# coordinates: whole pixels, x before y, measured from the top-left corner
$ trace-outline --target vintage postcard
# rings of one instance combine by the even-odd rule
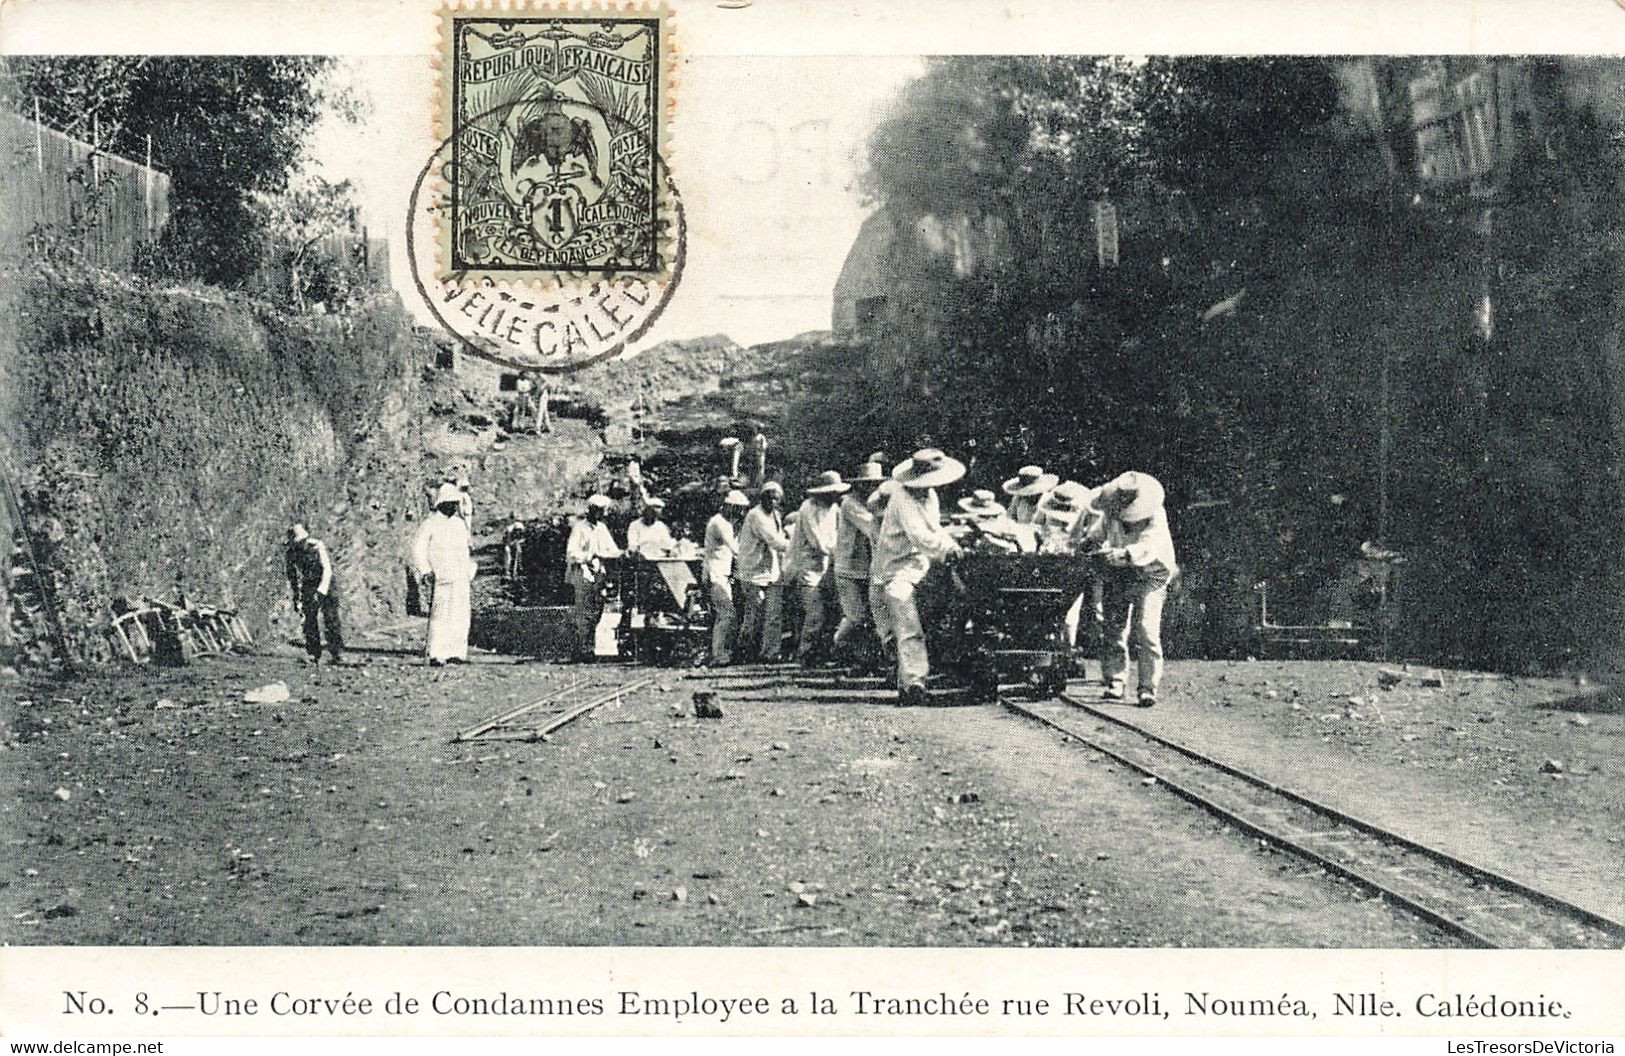
[[[1620,1036],[1625,857],[1625,475],[1625,7],[1571,0],[1543,12],[1485,3],[1246,4],[632,2],[25,0],[0,6],[0,1033],[38,1044],[207,1037],[1008,1036],[1445,1039],[1603,1053]]]

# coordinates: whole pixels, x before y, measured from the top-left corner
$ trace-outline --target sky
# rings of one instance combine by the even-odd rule
[[[910,56],[700,56],[683,59],[678,72],[676,113],[669,127],[667,156],[689,225],[689,250],[684,277],[668,309],[641,344],[720,333],[747,345],[830,327],[831,292],[847,251],[868,211],[856,188],[868,133],[900,87],[923,69],[922,59]],[[406,269],[405,215],[412,182],[434,145],[427,135],[427,60],[395,57],[344,58],[334,77],[368,103],[368,117],[358,126],[331,117],[315,129],[310,154],[324,176],[353,181],[370,234],[389,238],[396,285],[414,311],[419,301]]]

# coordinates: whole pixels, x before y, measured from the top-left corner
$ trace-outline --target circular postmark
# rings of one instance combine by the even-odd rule
[[[687,228],[682,203],[664,160],[653,153],[652,168],[667,207],[658,218],[656,253],[670,256],[665,274],[605,269],[574,271],[562,268],[519,270],[501,279],[462,270],[444,270],[438,257],[443,243],[441,225],[452,224],[459,176],[454,155],[460,128],[439,144],[416,176],[407,207],[406,244],[413,283],[430,315],[467,353],[518,372],[567,373],[618,356],[649,330],[667,306],[680,283],[686,258]],[[552,217],[547,209],[524,197],[509,202],[512,222],[522,230],[527,224],[544,234]]]

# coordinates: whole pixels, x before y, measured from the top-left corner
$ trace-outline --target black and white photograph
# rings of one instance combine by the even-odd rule
[[[1351,950],[1618,950],[1625,942],[1625,58],[1541,53],[1078,53],[708,55],[682,4],[659,12],[534,5],[415,11],[423,54],[206,54],[158,53],[0,48],[0,840],[0,942],[13,947],[757,947]],[[1242,1002],[1242,982],[1217,980],[1201,1001]],[[1542,1014],[1509,985],[1507,1017]]]

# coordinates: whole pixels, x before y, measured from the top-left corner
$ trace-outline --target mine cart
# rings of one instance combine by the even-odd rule
[[[943,655],[968,683],[974,695],[988,699],[996,695],[999,684],[1015,682],[1040,695],[1051,696],[1063,692],[1072,667],[1072,649],[1065,630],[1065,613],[1089,587],[1090,567],[1086,559],[1070,555],[968,553],[951,566],[959,603],[951,634],[958,636]]]
[[[708,642],[710,616],[699,580],[700,562],[697,554],[682,553],[668,558],[647,558],[631,555],[609,561],[614,594],[620,599],[621,616],[616,633],[618,651],[623,658],[642,663],[672,665],[687,663],[702,655]]]

